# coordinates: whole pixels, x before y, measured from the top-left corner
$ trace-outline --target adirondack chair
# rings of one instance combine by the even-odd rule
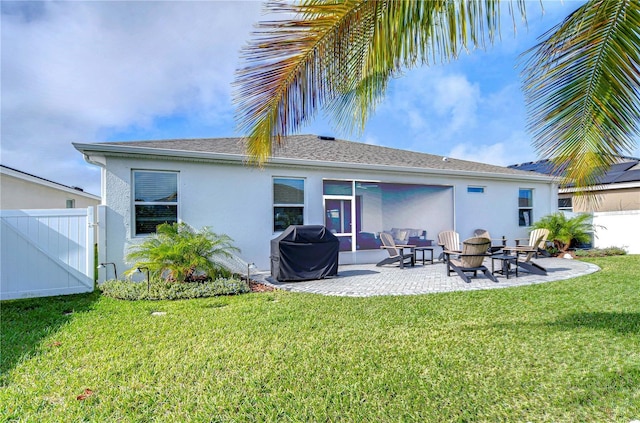
[[[461,252],[460,242],[460,238],[458,232],[447,230],[449,231],[443,231],[438,234],[438,239],[437,244],[441,247],[443,251],[438,258],[441,260],[446,259],[446,255],[444,253],[445,250],[451,252]]]
[[[549,233],[549,229],[537,229],[532,231],[529,238],[529,245],[519,245],[517,241],[515,247],[504,247],[503,250],[508,253],[509,252],[515,253],[518,258],[517,261],[518,266],[530,273],[541,275],[547,275],[546,269],[540,265],[531,260],[536,257],[540,249],[544,247]]]
[[[465,282],[470,283],[470,276],[466,273],[473,272],[474,277],[477,277],[477,272],[482,271],[486,277],[495,282],[498,282],[497,278],[489,271],[487,267],[482,264],[485,257],[490,257],[488,250],[491,244],[489,239],[480,237],[468,238],[463,243],[462,252],[453,252],[446,250],[444,252],[446,258],[447,270],[447,274],[449,277],[454,270]],[[451,257],[454,254],[456,258]]]
[[[525,248],[534,249],[536,250],[535,255],[537,259],[539,252],[547,257],[551,255],[546,251],[546,243],[549,233],[548,229],[541,228],[539,229],[535,229],[531,231],[528,238],[519,239],[515,239],[516,246]]]
[[[413,250],[414,245],[396,245],[391,234],[383,232],[380,235],[380,239],[383,244],[380,248],[385,249],[390,255],[375,265],[380,266],[398,262],[401,269],[407,261],[413,266],[415,265],[415,258]],[[410,252],[404,252],[408,248]]]
[[[479,237],[486,238],[491,240],[491,244],[489,248],[489,253],[494,254],[502,250],[506,245],[506,238],[503,237],[499,239],[495,239],[491,237],[488,231],[484,229],[476,229],[474,232],[474,237]]]

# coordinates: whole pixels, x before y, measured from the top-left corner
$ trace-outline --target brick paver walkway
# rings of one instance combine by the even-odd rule
[[[501,275],[496,275],[498,282],[493,282],[480,274],[469,283],[465,283],[461,278],[454,274],[448,278],[445,264],[439,261],[432,265],[418,265],[401,269],[397,266],[390,266],[377,267],[373,264],[361,265],[344,265],[339,267],[338,276],[319,280],[296,282],[279,282],[271,278],[269,274],[258,275],[258,281],[276,288],[296,292],[314,293],[325,295],[363,297],[386,295],[412,295],[443,292],[504,288],[556,281],[592,273],[600,269],[595,265],[577,260],[554,258],[539,258],[534,261],[547,269],[548,276],[540,276],[527,273],[521,269],[517,278],[512,273],[508,279]],[[491,270],[491,263],[487,262],[487,267]]]

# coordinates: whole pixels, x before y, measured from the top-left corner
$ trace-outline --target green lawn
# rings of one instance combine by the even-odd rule
[[[623,256],[589,260],[603,268],[601,272],[575,279],[519,288],[403,297],[341,298],[279,292],[168,302],[129,302],[102,297],[97,294],[3,302],[1,306],[0,421],[48,422],[106,421],[322,422],[450,422],[454,421],[557,422],[625,422],[640,418],[640,256]],[[90,388],[85,400],[76,398]],[[156,317],[154,310],[167,313]]]

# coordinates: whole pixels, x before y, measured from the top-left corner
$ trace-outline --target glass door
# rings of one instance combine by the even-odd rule
[[[352,251],[352,237],[353,233],[352,224],[352,199],[337,199],[325,198],[325,227],[340,239],[340,251]]]

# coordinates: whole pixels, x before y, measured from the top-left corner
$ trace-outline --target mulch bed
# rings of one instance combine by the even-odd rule
[[[276,289],[272,287],[267,285],[250,280],[252,281],[249,281],[249,285],[251,292],[268,292],[273,291]]]

